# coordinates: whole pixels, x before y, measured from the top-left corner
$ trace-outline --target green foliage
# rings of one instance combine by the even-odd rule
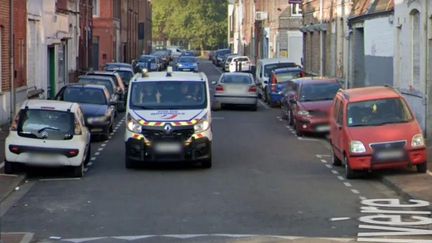
[[[213,48],[222,45],[226,42],[227,30],[227,0],[152,0],[153,10],[153,38],[156,40],[169,41],[181,41],[189,43],[196,49]]]

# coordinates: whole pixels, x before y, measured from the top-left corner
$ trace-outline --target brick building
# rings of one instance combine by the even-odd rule
[[[149,54],[152,50],[152,5],[151,0],[140,0],[139,3],[139,10],[140,10],[138,14],[139,19],[138,28],[138,50],[137,54],[139,54],[139,55],[144,53]]]
[[[87,71],[91,66],[92,44],[92,39],[93,17],[93,0],[80,0],[79,5],[80,3],[79,10],[80,14],[79,17],[80,31],[79,44],[78,67],[79,73],[83,73]]]
[[[121,19],[120,23],[121,29],[121,46],[122,52],[120,60],[123,62],[127,62],[130,63],[138,54],[138,29],[139,5],[139,0],[129,0],[121,2],[121,14],[120,12]]]

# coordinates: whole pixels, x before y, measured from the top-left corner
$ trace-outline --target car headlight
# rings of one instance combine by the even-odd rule
[[[181,67],[184,66],[180,63],[177,64],[178,67]]]
[[[359,141],[351,141],[350,145],[350,149],[351,153],[365,153],[366,151],[366,149],[363,143]]]
[[[194,126],[195,133],[199,133],[204,132],[210,128],[210,122],[206,119],[204,119],[200,121],[196,124]]]
[[[127,125],[127,129],[132,132],[137,133],[141,133],[142,131],[142,127],[139,123],[139,122],[132,118],[131,115],[128,114]]]
[[[411,147],[415,148],[424,147],[425,145],[424,138],[422,134],[415,134],[417,135],[413,136],[411,144]]]
[[[300,110],[300,112],[299,110],[297,114],[301,116],[308,116],[311,114],[309,112],[304,110]]]

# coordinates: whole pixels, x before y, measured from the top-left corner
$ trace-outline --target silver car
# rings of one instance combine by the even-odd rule
[[[222,74],[219,80],[212,83],[215,85],[215,95],[214,93],[215,102],[218,108],[223,107],[221,106],[231,104],[238,105],[245,105],[249,107],[256,112],[257,108],[257,99],[258,101],[257,87],[255,83],[252,75],[248,73],[242,73],[234,72],[232,73],[226,73]]]

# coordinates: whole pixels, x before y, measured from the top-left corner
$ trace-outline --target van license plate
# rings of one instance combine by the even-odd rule
[[[177,143],[157,143],[159,144],[155,144],[155,151],[161,153],[177,153],[181,151],[181,144]]]

